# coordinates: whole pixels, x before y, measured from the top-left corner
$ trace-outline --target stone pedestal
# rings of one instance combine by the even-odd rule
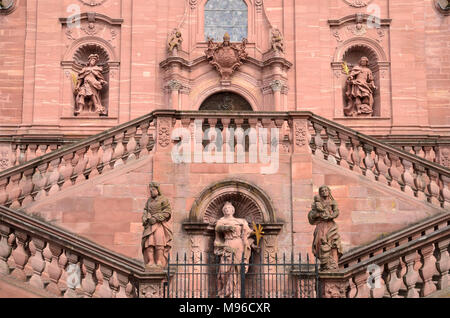
[[[167,274],[167,270],[157,266],[147,267],[145,272],[139,280],[139,298],[164,298],[164,284],[167,280],[168,275]]]

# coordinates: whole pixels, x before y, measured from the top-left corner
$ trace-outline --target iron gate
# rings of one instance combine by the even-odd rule
[[[237,298],[315,298],[320,295],[319,286],[319,275],[317,259],[310,263],[309,255],[302,261],[301,255],[286,257],[287,255],[271,257],[253,257],[248,264],[241,262],[235,262],[234,257],[230,260],[220,263],[220,259],[215,255],[207,254],[205,258],[202,254],[189,257],[185,254],[182,258],[177,254],[174,261],[169,258],[168,267],[168,276],[165,284],[164,297],[169,298],[220,298],[224,297]]]

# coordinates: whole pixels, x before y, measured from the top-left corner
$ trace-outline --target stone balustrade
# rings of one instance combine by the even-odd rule
[[[21,164],[0,172],[0,205],[16,208],[22,207],[28,203],[76,184],[93,177],[114,169],[149,154],[153,147],[154,121],[153,114],[149,114],[101,133],[58,149],[56,144],[47,145],[27,144],[21,144],[18,148],[19,153],[16,160]],[[54,151],[48,152],[49,149]]]
[[[448,208],[450,204],[450,192],[449,188],[450,170],[442,166],[350,129],[309,112],[211,112],[158,110],[139,118],[78,142],[66,146],[6,170],[0,173],[0,205],[16,208],[110,170],[144,156],[152,150],[157,141],[163,149],[171,144],[176,145],[191,140],[191,152],[195,155],[191,162],[197,162],[196,150],[205,150],[211,142],[221,139],[226,163],[245,162],[256,162],[256,158],[253,154],[270,153],[278,149],[280,154],[290,154],[302,147],[309,147],[312,154],[318,158],[352,171],[439,207]],[[44,151],[46,146],[32,145],[33,155]],[[308,128],[299,127],[298,122],[304,122]],[[180,133],[172,133],[178,128],[183,128]],[[234,140],[230,138],[230,131],[233,131]],[[209,130],[206,137],[206,128],[215,128]]]
[[[444,213],[411,227],[393,234],[388,237],[357,249],[348,253],[340,260],[341,270],[334,272],[321,272],[321,292],[323,297],[372,298],[410,298],[425,297],[437,291],[444,290],[449,287],[449,279],[450,259],[449,255],[450,237],[450,213]]]
[[[319,158],[353,171],[364,176],[370,180],[379,182],[437,206],[444,208],[450,208],[450,192],[449,188],[450,170],[442,166],[397,148],[318,116],[312,114],[308,120],[310,125],[310,145],[312,153]]]
[[[110,251],[94,243],[55,226],[29,216],[23,213],[0,206],[0,275],[7,275],[58,297],[71,298],[123,298],[146,297],[163,297],[163,283],[167,278],[167,271],[160,270],[154,271],[145,271],[143,262],[128,258]]]

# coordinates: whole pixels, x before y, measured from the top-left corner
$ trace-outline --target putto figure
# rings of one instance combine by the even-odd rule
[[[284,40],[280,30],[277,28],[273,28],[271,31],[271,45],[273,50],[277,53],[284,53]]]
[[[182,35],[180,31],[176,28],[175,28],[170,35],[168,39],[168,51],[172,53],[176,52],[174,51],[175,49],[177,50],[181,49],[181,45],[183,41]]]
[[[88,58],[88,65],[84,67],[78,75],[77,80],[77,84],[75,90],[76,97],[75,116],[86,110],[90,112],[96,112],[101,115],[106,115],[107,112],[101,101],[101,93],[100,93],[104,86],[108,84],[102,74],[103,70],[103,67],[97,65],[99,58],[99,54],[91,54]]]
[[[344,114],[351,117],[362,116],[370,116],[373,114],[374,96],[374,92],[376,88],[372,71],[368,68],[369,62],[368,57],[362,57],[359,62],[359,66],[355,66],[350,73],[347,79],[346,90],[345,94],[347,99],[347,104],[344,108]]]
[[[338,228],[334,220],[339,216],[339,212],[337,204],[332,195],[328,186],[321,186],[319,189],[319,195],[314,196],[314,202],[308,215],[309,224],[316,225],[314,233],[314,238],[312,248],[314,255],[320,260],[320,269],[323,271],[338,269],[338,261],[342,254],[342,250],[340,237],[338,233]]]
[[[235,264],[243,262],[248,265],[251,254],[251,247],[255,248],[254,241],[251,237],[254,233],[245,219],[238,218],[234,218],[235,208],[230,202],[226,202],[222,209],[224,216],[217,221],[215,228],[214,254],[220,257],[220,263],[218,277],[218,296],[222,298],[239,297],[238,282],[239,282],[240,266]],[[249,269],[247,265],[246,270]]]
[[[144,261],[147,267],[150,267],[156,265],[164,268],[167,264],[168,257],[171,247],[173,235],[169,222],[172,214],[169,200],[161,194],[159,183],[153,182],[149,184],[150,194],[151,195],[145,206],[142,221],[143,221],[144,231],[142,237],[142,246]]]

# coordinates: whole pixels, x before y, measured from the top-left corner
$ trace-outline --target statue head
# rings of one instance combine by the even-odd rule
[[[231,202],[227,201],[224,205],[222,209],[222,211],[225,217],[233,217],[234,213],[235,213],[235,209]]]
[[[325,185],[324,185],[319,188],[319,194],[322,199],[328,198],[332,199],[331,191],[329,187]]]
[[[99,60],[99,55],[97,54],[91,54],[90,56],[89,54],[88,60],[88,64],[91,65],[96,65]]]
[[[160,184],[156,182],[151,182],[150,184],[149,182],[149,187],[150,193],[152,198],[156,198],[157,196],[161,195],[160,186]]]
[[[367,57],[363,56],[362,58],[361,56],[360,63],[358,63],[362,66],[368,66],[369,64],[369,59]]]

